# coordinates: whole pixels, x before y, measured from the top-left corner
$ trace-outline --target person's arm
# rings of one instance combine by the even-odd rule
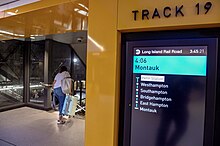
[[[56,82],[56,81],[55,79],[52,85],[52,89],[54,89],[54,86]]]
[[[52,89],[54,89],[54,86],[57,80],[58,76],[58,74],[57,74],[54,79],[53,83],[52,84]]]

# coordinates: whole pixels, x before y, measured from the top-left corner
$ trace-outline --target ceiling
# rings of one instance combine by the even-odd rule
[[[33,37],[44,36],[52,34],[61,34],[69,32],[74,32],[83,31],[87,30],[88,16],[88,0],[75,0],[73,1],[56,5],[48,7],[35,10],[17,15],[4,18],[0,18],[0,40],[4,40],[22,38]],[[68,40],[68,43],[72,41]],[[51,0],[47,0],[45,1],[49,1]]]
[[[0,0],[0,11],[3,11],[14,8],[25,5],[36,2],[41,1],[39,0]]]
[[[34,41],[39,41],[47,39],[49,39],[59,42],[67,44],[71,44],[86,43],[87,41],[87,31],[78,31],[76,32],[69,32],[61,34],[55,34],[43,36],[31,37],[31,40]]]

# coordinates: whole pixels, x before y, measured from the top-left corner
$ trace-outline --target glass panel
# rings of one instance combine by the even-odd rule
[[[4,107],[10,105],[12,105],[23,102],[23,49],[24,45],[23,41],[17,40],[8,40],[6,41],[0,41],[0,107]]]
[[[74,80],[85,80],[86,76],[86,71],[84,70],[86,70],[85,66],[81,60],[76,54],[75,52],[74,55],[74,59],[73,57],[74,66],[74,70],[73,68],[74,72],[73,76]]]
[[[73,79],[75,80],[74,85],[74,92],[78,97],[78,103],[80,106],[85,108],[86,92],[86,81],[85,83],[86,75],[86,67],[84,63],[82,61],[76,54],[77,53],[74,53],[73,62]],[[79,108],[79,114],[83,115],[85,114],[84,110],[80,110]]]
[[[44,59],[45,45],[45,41],[43,40],[41,41],[32,41],[31,44],[31,54],[30,76],[30,102],[41,106],[44,106],[44,100],[46,97],[44,85],[40,84],[44,82]]]
[[[65,65],[68,69],[71,75],[71,77],[74,81],[74,94],[78,95],[78,103],[80,107],[78,105],[77,112],[83,115],[85,114],[85,110],[86,88],[86,81],[85,83],[86,77],[86,67],[82,60],[84,59],[85,61],[85,58],[81,58],[78,56],[84,56],[84,52],[86,55],[86,52],[78,50],[83,49],[84,45],[86,48],[86,45],[82,44],[84,43],[80,44],[78,42],[74,41],[75,37],[71,43],[73,44],[68,44],[61,42],[50,40],[53,42],[52,49],[52,56],[51,69],[49,78],[52,77],[51,80],[52,82],[57,72],[58,74],[59,68],[63,65]],[[64,33],[62,37],[60,34],[59,38],[66,38]],[[55,37],[58,38],[58,37],[59,36]],[[78,51],[76,52],[77,49]]]
[[[62,43],[54,41],[52,41],[52,54],[51,58],[52,56],[51,69],[52,69],[51,76],[49,77],[53,77],[51,79],[51,83],[54,79],[54,78],[59,71],[60,67],[63,65],[67,67],[68,71],[70,71],[72,61],[71,63],[71,49],[69,45]]]

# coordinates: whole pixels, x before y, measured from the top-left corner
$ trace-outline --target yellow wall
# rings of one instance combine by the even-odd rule
[[[161,0],[113,0],[109,1],[99,0],[90,0],[89,5],[89,27],[88,32],[89,38],[87,52],[87,101],[86,124],[86,137],[85,146],[118,146],[118,126],[119,114],[118,110],[119,106],[119,89],[120,81],[119,83],[120,69],[120,36],[122,32],[158,30],[170,30],[188,28],[192,29],[193,28],[220,27],[220,0],[210,0],[213,4],[212,9],[205,16],[204,11],[199,15],[196,14],[195,6],[198,2],[203,5],[208,1],[204,0],[177,0],[173,1]],[[156,19],[147,21],[133,21],[133,19],[131,11],[135,9],[142,9],[147,8],[151,9],[158,8],[160,11],[164,6],[168,6],[175,8],[176,5],[184,5],[184,12],[185,16],[183,18],[179,17],[175,18],[175,17]]]
[[[119,97],[118,93],[119,87],[119,74],[117,68],[120,61],[118,57],[119,50],[117,48],[118,37],[117,30],[117,0],[106,1],[104,0],[90,0],[89,7],[93,7],[89,11],[89,23],[88,38],[87,61],[87,88],[86,92],[87,96],[86,105],[86,125],[85,146],[117,146],[117,133],[118,129],[117,125],[118,121],[118,105]]]
[[[132,31],[143,30],[174,29],[190,28],[209,27],[215,27],[220,25],[220,0],[209,0],[211,1],[203,0],[174,0],[176,1],[170,0],[171,1],[163,0],[126,0],[119,0],[118,13],[118,30],[123,31],[129,31],[134,30]],[[149,20],[146,19],[142,20],[141,14],[146,8],[149,12]],[[168,18],[164,17],[163,14],[164,8],[168,6],[172,9],[165,12],[172,15]],[[205,14],[206,10],[204,7],[207,2],[211,2],[213,4],[207,14]],[[175,15],[176,9],[176,5],[178,9],[182,6],[181,12],[185,15],[183,17],[179,12],[177,18]],[[153,20],[152,17],[152,16],[156,7],[159,13],[160,17],[161,18],[155,17]],[[134,10],[139,10],[136,21],[134,21],[134,14],[131,12]],[[200,3],[199,4],[200,13],[201,14],[197,15],[197,9],[196,4]]]
[[[197,2],[204,4],[207,0],[177,0],[173,1],[163,0],[112,0],[108,1],[102,0],[89,0],[89,25],[88,38],[87,61],[87,94],[85,146],[117,146],[118,140],[119,105],[120,83],[120,38],[121,32],[139,31],[148,30],[160,30],[190,28],[219,27],[220,21],[220,0],[210,0],[214,5],[208,14],[204,14],[197,16],[194,8]],[[0,40],[22,37],[28,37],[32,35],[44,35],[78,31],[81,30],[87,30],[87,16],[83,16],[73,11],[76,8],[84,9],[77,4],[82,3],[88,7],[88,0],[43,0],[39,3],[33,4],[24,7],[20,7],[19,11],[20,15],[13,16],[1,19],[0,22]],[[177,5],[184,5],[185,16],[183,18],[179,17],[164,18],[145,21],[134,21],[132,15],[131,11],[136,9],[141,10],[147,8],[150,10],[157,8],[161,11],[165,5],[173,8]],[[17,9],[12,9],[7,12],[13,12]],[[84,22],[85,27],[82,26]]]

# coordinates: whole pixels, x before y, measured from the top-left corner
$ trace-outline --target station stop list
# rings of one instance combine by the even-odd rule
[[[205,112],[206,85],[207,63],[207,46],[167,46],[163,47],[137,47],[133,48],[132,63],[133,72],[132,83],[132,102],[131,125],[131,140],[130,142],[131,146],[188,146],[203,145],[204,124]]]

